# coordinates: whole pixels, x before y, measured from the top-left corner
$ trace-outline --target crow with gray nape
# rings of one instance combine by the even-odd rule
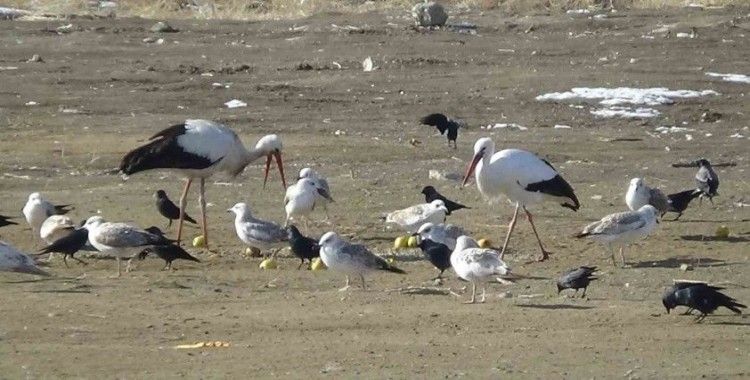
[[[709,161],[705,158],[701,158],[693,163],[700,168],[699,169],[695,176],[695,179],[698,189],[702,191],[700,198],[707,197],[712,204],[713,204],[712,198],[718,195],[719,180],[718,176],[713,169]]]
[[[703,192],[699,189],[693,189],[675,193],[667,195],[668,203],[667,212],[672,212],[678,214],[676,218],[672,221],[677,221],[681,217],[683,213],[687,208],[690,202],[694,199],[700,196]]]
[[[435,200],[442,200],[446,207],[447,211],[446,215],[450,215],[454,211],[462,209],[469,209],[471,208],[461,204],[453,201],[447,198],[440,193],[432,186],[427,186],[422,189],[421,193],[425,195],[425,202],[430,203]]]
[[[153,197],[156,199],[156,206],[159,213],[163,216],[168,219],[168,224],[166,228],[170,228],[173,220],[179,220],[180,216],[180,210],[178,206],[174,204],[174,202],[170,200],[164,190],[157,190]],[[198,224],[195,220],[185,213],[184,220],[193,224]]]
[[[138,254],[138,259],[143,260],[151,252],[165,261],[165,266],[162,270],[168,270],[172,269],[172,262],[177,259],[190,260],[188,261],[200,262],[200,260],[194,257],[182,248],[174,244],[168,244],[164,245],[159,245],[151,246],[146,248]]]
[[[299,258],[301,261],[297,269],[299,270],[304,264],[305,258],[312,264],[312,259],[320,256],[320,247],[317,241],[301,234],[297,227],[293,225],[288,225],[287,230],[289,243],[291,250],[295,257]]]
[[[456,142],[458,135],[458,129],[462,126],[460,121],[456,121],[440,113],[433,113],[421,118],[420,121],[421,124],[436,127],[440,131],[441,135],[446,135],[449,147],[452,140],[453,143],[453,148],[457,149]]]
[[[703,321],[708,314],[713,314],[720,307],[725,307],[733,312],[737,314],[741,314],[741,308],[745,308],[748,306],[738,303],[735,299],[719,292],[725,288],[712,286],[705,283],[677,282],[665,292],[662,298],[662,302],[668,313],[677,306],[687,306],[690,312],[693,308],[701,313],[694,321],[699,322]]]
[[[582,266],[578,268],[571,269],[563,273],[561,277],[557,281],[558,294],[565,289],[575,289],[574,297],[576,295],[579,289],[584,289],[581,298],[585,298],[587,288],[591,281],[598,279],[598,277],[594,277],[593,273],[597,270],[596,266],[589,267],[585,266]]]

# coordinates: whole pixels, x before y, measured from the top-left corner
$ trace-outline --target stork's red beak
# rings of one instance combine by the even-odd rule
[[[473,175],[477,165],[481,159],[482,159],[484,154],[483,151],[481,151],[475,155],[472,160],[466,172],[461,186],[465,186],[468,182],[472,175]]]
[[[275,151],[268,154],[265,167],[264,184],[264,189],[265,189],[269,173],[270,166],[272,158],[272,156],[275,157],[276,162],[281,176],[282,183],[285,190],[287,186],[286,184],[283,166],[283,162],[280,151]]]

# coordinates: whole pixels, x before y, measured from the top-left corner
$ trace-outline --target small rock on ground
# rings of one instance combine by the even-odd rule
[[[174,33],[179,31],[180,30],[174,28],[167,23],[165,22],[160,21],[153,25],[150,29],[151,32],[158,33]]]

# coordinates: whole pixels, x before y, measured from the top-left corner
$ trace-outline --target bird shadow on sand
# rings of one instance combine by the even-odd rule
[[[37,283],[45,282],[68,281],[77,281],[77,278],[69,277],[42,277],[40,278],[32,279],[28,279],[13,281],[4,281],[0,283],[9,284]]]
[[[516,305],[517,307],[538,309],[549,310],[561,310],[565,309],[574,310],[586,310],[596,308],[593,306],[574,305],[564,304],[522,304],[520,305]]]
[[[671,218],[661,220],[668,222],[687,223],[727,223],[746,222],[750,221],[750,219],[732,220],[718,220],[696,219],[683,219],[675,220]]]
[[[680,256],[678,257],[667,258],[662,260],[649,260],[628,264],[632,268],[640,268],[644,269],[649,268],[678,268],[683,264],[690,264],[699,267],[718,267],[727,266],[733,264],[720,259],[704,258],[698,257]]]
[[[731,236],[724,238],[714,236],[700,235],[682,235],[681,239],[689,241],[717,242],[726,242],[735,243],[746,242],[750,242],[750,238],[742,236]]]
[[[736,326],[750,326],[750,321],[744,321],[740,322],[736,321],[723,321],[719,322],[713,322],[709,324],[717,325]]]

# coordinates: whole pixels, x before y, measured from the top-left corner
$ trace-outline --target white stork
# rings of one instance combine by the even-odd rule
[[[550,252],[545,250],[534,225],[531,213],[527,210],[527,206],[549,201],[557,202],[562,206],[577,211],[580,205],[572,187],[564,180],[550,163],[527,151],[516,149],[505,149],[495,153],[495,143],[489,138],[481,138],[474,144],[474,157],[467,170],[463,182],[463,186],[467,183],[471,175],[475,173],[478,189],[488,199],[495,200],[503,195],[516,204],[515,212],[509,226],[500,256],[501,261],[517,220],[519,208],[523,208],[531,225],[540,247],[542,254],[540,261],[546,260]]]
[[[150,142],[129,152],[121,161],[120,170],[127,175],[151,169],[166,169],[174,171],[185,176],[186,180],[180,203],[180,214],[177,237],[178,245],[181,238],[186,203],[186,196],[193,179],[200,179],[200,189],[199,200],[201,209],[203,235],[208,246],[204,191],[205,179],[221,171],[233,177],[241,173],[247,165],[261,157],[266,156],[264,189],[267,181],[272,157],[276,160],[284,188],[286,186],[281,155],[282,145],[281,139],[275,134],[263,136],[253,149],[247,150],[235,132],[226,126],[212,121],[204,120],[187,120],[182,124],[175,125],[161,131],[150,138]]]

